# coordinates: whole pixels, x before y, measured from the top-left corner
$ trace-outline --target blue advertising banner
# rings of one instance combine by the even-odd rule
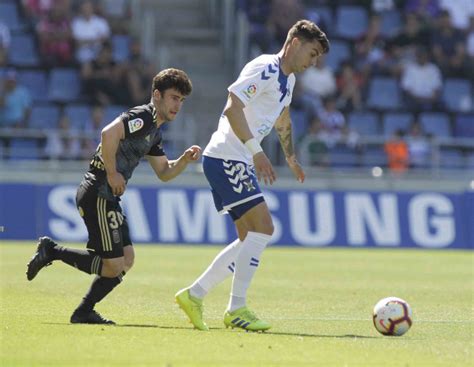
[[[317,191],[301,190],[266,190],[265,197],[274,219],[275,231],[272,242],[278,245],[298,245],[312,247],[339,246],[364,247],[394,247],[457,248],[472,249],[474,241],[474,193],[410,192]],[[121,203],[128,221],[132,238],[137,243],[169,243],[224,244],[232,241],[236,238],[235,230],[229,216],[218,215],[214,207],[211,194],[207,188],[179,187],[144,187],[130,186],[123,197]],[[86,229],[75,205],[76,185],[0,184],[0,227],[4,228],[0,235],[0,239],[34,239],[41,235],[48,235],[59,241],[85,242],[87,238]]]

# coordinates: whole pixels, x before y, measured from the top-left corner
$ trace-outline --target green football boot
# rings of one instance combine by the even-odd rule
[[[179,306],[186,314],[189,318],[191,322],[197,330],[208,331],[209,329],[202,317],[203,313],[203,302],[199,299],[190,295],[189,288],[184,289],[179,291],[175,296],[176,301]]]
[[[267,322],[260,319],[251,311],[247,307],[243,307],[231,312],[226,311],[224,315],[224,323],[227,328],[229,327],[233,328],[237,327],[245,330],[252,331],[265,331],[271,328],[271,325]]]

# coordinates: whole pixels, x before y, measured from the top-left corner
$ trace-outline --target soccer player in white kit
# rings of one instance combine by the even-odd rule
[[[210,290],[229,276],[234,275],[228,307],[224,315],[225,327],[236,327],[253,331],[264,331],[272,327],[269,323],[260,319],[246,305],[246,293],[260,260],[260,256],[270,240],[274,229],[271,216],[259,186],[259,180],[271,185],[277,179],[272,165],[259,144],[275,125],[288,165],[299,182],[304,182],[305,173],[296,158],[292,141],[292,131],[289,107],[295,82],[294,72],[300,72],[315,64],[318,58],[329,50],[329,43],[325,34],[314,23],[307,20],[301,20],[292,26],[281,51],[277,54],[262,55],[249,62],[243,69],[238,78],[228,89],[228,99],[217,128],[203,153],[203,169],[212,189],[216,209],[221,213],[229,213],[234,221],[238,235],[237,239],[222,250],[199,278],[190,286],[179,291],[175,296],[178,304],[188,316],[192,324],[199,330],[209,330],[202,317],[203,305],[202,300]]]

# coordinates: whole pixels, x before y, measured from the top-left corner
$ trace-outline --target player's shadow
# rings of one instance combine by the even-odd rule
[[[265,334],[272,335],[293,336],[302,337],[323,338],[334,338],[355,339],[377,339],[377,337],[373,336],[359,335],[353,334],[337,335],[315,334],[306,333],[302,333],[294,332],[296,333],[284,332],[269,332],[267,331],[263,333]]]

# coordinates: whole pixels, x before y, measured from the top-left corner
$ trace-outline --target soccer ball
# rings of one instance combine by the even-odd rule
[[[381,334],[391,336],[400,336],[406,333],[410,328],[412,324],[412,311],[408,303],[402,299],[395,297],[388,297],[380,300],[375,306],[373,312],[373,322],[375,327]]]

